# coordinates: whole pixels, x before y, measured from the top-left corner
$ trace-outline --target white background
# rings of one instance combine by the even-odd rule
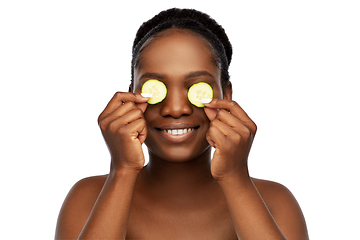
[[[209,14],[225,28],[233,45],[234,53],[230,71],[234,90],[234,98],[248,113],[257,124],[259,128],[250,157],[250,171],[252,176],[280,182],[289,188],[299,201],[306,218],[311,239],[354,239],[358,237],[359,217],[359,134],[360,26],[359,1],[336,0],[270,1],[182,1],[176,4],[169,1],[99,1],[5,1],[0,2],[0,104],[1,108],[0,141],[1,198],[0,217],[2,223],[0,239],[53,239],[58,212],[67,193],[75,182],[87,176],[106,174],[109,168],[109,154],[97,125],[97,118],[115,91],[128,91],[132,42],[139,25],[161,11],[174,6],[196,8]]]

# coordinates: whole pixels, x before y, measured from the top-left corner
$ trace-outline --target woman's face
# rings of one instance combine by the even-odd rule
[[[205,40],[185,30],[176,30],[166,30],[165,34],[152,40],[150,44],[142,51],[140,58],[140,63],[134,72],[134,92],[140,92],[141,87],[144,82],[150,79],[157,79],[163,82],[166,86],[168,91],[166,98],[162,102],[155,105],[149,105],[144,113],[148,129],[148,134],[145,142],[151,154],[152,154],[164,160],[174,162],[182,162],[191,160],[196,158],[206,151],[210,151],[210,147],[205,137],[210,123],[203,109],[195,106],[190,103],[187,97],[188,90],[194,83],[201,82],[206,82],[212,86],[214,93],[214,98],[222,98],[222,92],[220,78],[220,70],[216,67],[211,50]],[[178,130],[177,133],[189,131],[184,134],[175,134],[174,130]]]

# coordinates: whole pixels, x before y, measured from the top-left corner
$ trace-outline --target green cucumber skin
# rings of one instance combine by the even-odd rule
[[[159,103],[163,101],[166,97],[167,93],[167,89],[164,83],[156,79],[149,79],[142,85],[141,92],[144,93],[142,92],[151,93],[147,91],[147,89],[148,85],[153,84],[152,86],[158,86],[158,88],[160,92],[161,96],[155,99],[153,98],[155,97],[150,98],[148,101],[149,104],[154,105]]]
[[[199,82],[194,84],[190,87],[187,95],[190,102],[191,103],[197,107],[199,107],[201,108],[206,106],[200,102],[202,100],[196,100],[196,97],[194,91],[195,91],[197,90],[195,89],[200,87],[200,90],[207,92],[208,96],[205,98],[213,98],[213,90],[211,86],[207,83],[203,82]]]
[[[202,98],[200,100],[196,100],[196,93],[193,92],[197,90],[195,89],[198,88],[198,90],[201,90],[207,94],[206,98],[213,98],[213,90],[211,86],[207,83],[203,82],[199,82],[192,85],[189,89],[187,95],[189,102],[197,107],[202,108],[206,106],[200,102]],[[162,96],[159,97],[155,100],[153,97],[149,99],[148,103],[152,105],[158,104],[159,103],[163,101],[166,97],[167,93],[167,89],[164,83],[156,79],[149,79],[142,85],[141,92],[152,93],[147,91],[148,85],[152,84],[159,87],[159,91],[162,91]]]

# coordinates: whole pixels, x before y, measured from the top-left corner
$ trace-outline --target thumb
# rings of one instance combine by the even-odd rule
[[[150,96],[142,93],[143,94],[136,94],[137,100],[136,98],[135,104],[137,107],[141,109],[143,113],[144,113],[148,105],[147,101],[148,101],[151,96],[150,94]]]
[[[136,106],[141,109],[143,113],[144,113],[148,105],[148,103],[144,102],[146,103],[135,103]]]
[[[210,108],[206,107],[204,109],[205,113],[210,121],[211,121],[216,117],[218,110],[214,108]]]

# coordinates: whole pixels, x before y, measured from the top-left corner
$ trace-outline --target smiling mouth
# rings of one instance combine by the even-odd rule
[[[164,132],[174,136],[181,135],[183,135],[187,133],[191,132],[195,130],[200,127],[190,127],[192,128],[187,128],[171,129],[161,129],[157,128],[158,131]]]

